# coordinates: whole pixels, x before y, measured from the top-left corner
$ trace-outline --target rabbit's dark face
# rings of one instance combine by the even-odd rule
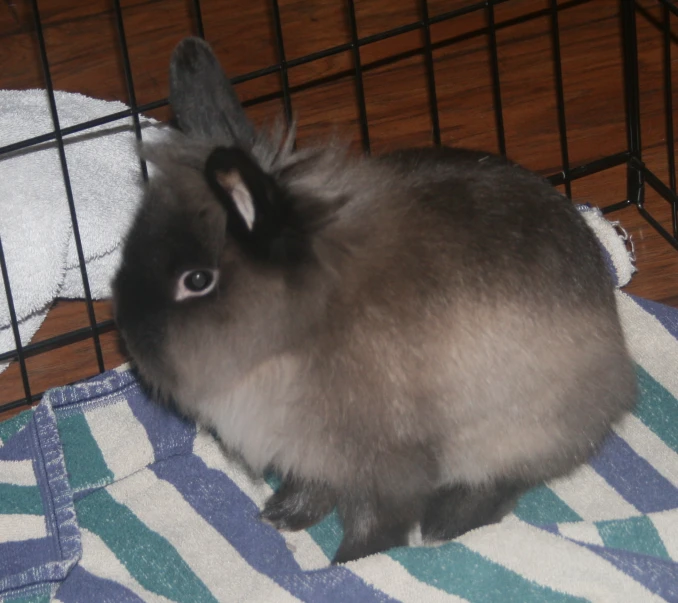
[[[159,173],[153,175],[124,247],[121,265],[113,284],[115,319],[132,358],[148,382],[164,394],[197,374],[223,370],[223,365],[243,364],[271,353],[302,331],[304,326],[287,320],[286,307],[293,296],[299,306],[299,286],[318,273],[313,241],[315,229],[321,226],[332,207],[299,202],[277,179],[263,171],[255,159],[239,148],[193,145],[179,135],[172,143],[147,150],[147,157]],[[311,313],[307,308],[300,317],[308,325]],[[317,308],[319,296],[313,295],[311,304]]]
[[[211,197],[206,186],[193,185],[190,190],[168,186],[169,182],[151,183],[128,236],[123,252],[122,262],[113,284],[115,319],[128,349],[144,375],[154,381],[161,375],[164,382],[174,374],[165,351],[171,337],[171,325],[190,330],[192,325],[201,319],[208,306],[216,304],[224,289],[223,263],[227,255],[226,246],[225,213]]]

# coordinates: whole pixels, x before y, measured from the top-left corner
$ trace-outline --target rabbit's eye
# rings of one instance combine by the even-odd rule
[[[217,282],[218,274],[216,270],[201,269],[188,271],[182,274],[178,280],[175,292],[175,300],[180,301],[192,297],[197,297],[206,295],[213,290]]]
[[[202,270],[198,270],[190,273],[185,277],[184,282],[185,286],[191,291],[196,292],[202,291],[210,285],[212,280],[212,276],[209,272]]]

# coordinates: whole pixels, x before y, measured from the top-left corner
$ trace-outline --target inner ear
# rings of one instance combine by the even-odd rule
[[[227,172],[217,171],[215,175],[216,180],[223,190],[230,196],[234,203],[236,208],[244,222],[248,230],[252,232],[255,221],[255,207],[251,192],[243,180],[241,174],[235,169]]]
[[[272,198],[274,188],[272,180],[245,151],[239,148],[218,147],[212,151],[206,162],[205,169],[205,176],[212,190],[227,211],[227,228],[232,235],[242,243],[252,244],[256,241],[264,243],[264,239],[270,237],[277,221],[274,202]]]
[[[226,226],[225,230],[250,257],[271,262],[289,263],[298,261],[309,253],[309,236],[303,215],[299,213],[283,189],[278,186],[273,177],[266,173],[247,152],[239,148],[218,147],[212,151],[205,164],[205,176],[211,189],[225,210]]]

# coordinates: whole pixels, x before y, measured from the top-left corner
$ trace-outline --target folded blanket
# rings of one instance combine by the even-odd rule
[[[51,141],[0,157],[0,230],[22,342],[28,343],[43,321],[52,302],[57,298],[83,298],[84,292],[62,170],[56,142]],[[119,260],[120,243],[131,221],[141,193],[141,174],[132,119],[128,118],[65,137],[65,152],[92,297],[98,299],[110,296],[110,281]],[[0,90],[0,147],[54,131],[46,90]],[[99,100],[77,94],[57,91],[55,95],[60,124],[64,128],[129,109],[124,103]],[[0,353],[15,349],[3,279],[0,274]],[[162,131],[162,125],[152,119],[141,118],[145,141]],[[0,373],[8,365],[0,365]]]
[[[335,514],[307,531],[283,534],[257,519],[258,510],[276,486],[275,478],[256,481],[222,451],[213,436],[146,399],[130,370],[122,367],[81,384],[49,391],[38,407],[0,425],[0,593],[1,601],[189,601],[305,601],[502,602],[588,601],[612,603],[678,601],[678,311],[617,292],[619,308],[643,396],[637,411],[617,427],[599,455],[571,476],[529,491],[513,513],[497,525],[481,528],[443,545],[402,547],[341,566],[327,567],[341,539],[341,527]]]

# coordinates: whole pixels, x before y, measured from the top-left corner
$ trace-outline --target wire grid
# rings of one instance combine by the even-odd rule
[[[619,0],[622,30],[627,149],[581,165],[571,165],[569,157],[560,42],[559,12],[569,7],[585,3],[591,0],[548,1],[548,7],[498,24],[495,20],[495,6],[512,0],[486,0],[430,17],[427,0],[419,1],[419,20],[368,36],[359,37],[354,0],[345,0],[350,33],[349,42],[290,60],[286,58],[279,1],[271,0],[277,63],[232,79],[234,84],[279,73],[285,115],[289,121],[294,113],[288,73],[288,69],[349,51],[352,55],[361,140],[364,151],[369,153],[371,148],[361,58],[361,48],[417,29],[423,33],[424,45],[418,52],[424,55],[431,122],[431,143],[441,144],[441,133],[433,53],[441,44],[433,44],[430,30],[433,25],[474,13],[483,13],[490,60],[493,104],[498,148],[503,155],[507,152],[497,38],[498,29],[545,17],[549,17],[555,87],[561,170],[548,176],[553,185],[562,185],[571,199],[571,185],[574,180],[620,165],[627,164],[627,198],[603,208],[605,214],[634,204],[646,220],[671,244],[678,249],[678,227],[674,141],[671,59],[671,45],[675,40],[671,31],[672,19],[678,19],[678,9],[671,0],[656,0],[661,8],[661,21],[658,25],[663,37],[663,84],[669,181],[665,182],[643,163],[641,140],[640,90],[636,22],[636,13],[643,9],[636,0]],[[44,392],[32,392],[26,362],[28,358],[87,339],[93,340],[99,372],[105,371],[100,335],[116,328],[112,319],[98,322],[95,315],[64,147],[64,137],[102,125],[132,117],[136,139],[142,139],[139,115],[167,105],[166,98],[143,104],[137,102],[120,0],[113,0],[115,24],[122,57],[129,109],[65,128],[60,127],[38,0],[31,0],[37,44],[54,128],[53,132],[21,141],[0,148],[0,156],[46,142],[56,140],[70,213],[84,290],[89,326],[56,335],[38,342],[22,345],[3,248],[0,239],[0,269],[3,277],[16,349],[0,354],[0,362],[16,361],[19,365],[24,394],[22,398],[0,405],[0,412],[35,402]],[[649,186],[671,205],[672,231],[665,229],[645,206],[645,185]],[[191,0],[192,16],[196,34],[204,38],[203,15],[199,0]],[[270,94],[244,104],[249,105],[271,99]],[[142,175],[147,180],[146,165],[141,161]]]

